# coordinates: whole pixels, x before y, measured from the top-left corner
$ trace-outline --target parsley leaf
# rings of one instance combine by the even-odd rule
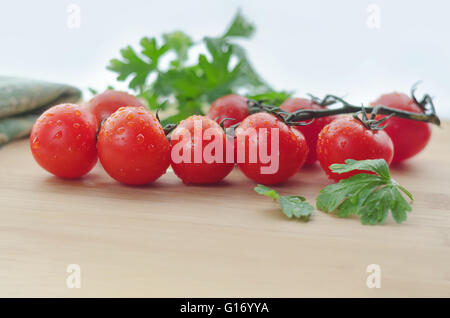
[[[140,44],[142,48],[141,53],[144,56],[139,56],[131,46],[128,46],[120,51],[124,61],[117,59],[112,59],[106,69],[108,69],[118,73],[117,80],[124,81],[131,76],[132,78],[129,84],[129,88],[142,91],[146,83],[146,79],[153,71],[157,70],[159,58],[169,50],[169,45],[158,46],[155,38],[149,38],[145,37],[141,39]]]
[[[410,205],[405,199],[400,191],[413,200],[412,194],[390,177],[388,165],[383,159],[355,161],[357,160],[347,159],[344,164],[336,164],[330,165],[330,169],[336,173],[343,173],[357,170],[363,172],[348,178],[340,180],[338,183],[327,186],[321,190],[319,195],[316,200],[316,205],[318,209],[329,213],[336,212],[339,217],[348,217],[352,215],[359,215],[363,224],[383,224],[385,221],[390,210],[395,221],[398,223],[405,221],[407,217],[406,213],[412,210]],[[375,173],[373,174],[365,173],[364,171]]]
[[[148,105],[149,109],[154,110],[165,110],[167,106],[168,102],[166,98],[166,100],[161,100],[159,95],[157,94],[152,90],[145,90],[138,95],[138,97],[146,100]]]
[[[305,198],[300,196],[280,196],[280,204],[283,211],[289,218],[295,217],[304,219],[307,222],[314,211],[314,207],[308,203],[307,203]]]
[[[281,208],[284,214],[289,218],[293,217],[304,220],[304,221],[308,221],[314,210],[313,206],[306,202],[306,198],[299,196],[280,196],[277,191],[263,185],[258,184],[254,189],[254,191],[260,194],[271,198],[275,200],[279,199]]]
[[[268,104],[272,105],[279,106],[288,98],[292,96],[293,92],[279,91],[278,91],[271,90],[264,93],[257,94],[253,95],[247,95],[247,98],[260,101],[263,101]]]
[[[279,199],[279,194],[274,190],[270,188],[260,184],[258,184],[254,189],[254,191],[262,195],[264,195],[271,198],[275,200]]]
[[[255,26],[251,23],[245,19],[245,18],[240,10],[238,10],[226,32],[224,33],[223,37],[238,37],[249,38],[253,35],[255,30]]]
[[[176,31],[169,33],[163,34],[163,39],[168,47],[170,49],[174,50],[177,56],[176,60],[171,62],[173,66],[181,66],[188,58],[188,52],[189,48],[193,45],[193,41],[189,36],[184,33],[180,31]]]

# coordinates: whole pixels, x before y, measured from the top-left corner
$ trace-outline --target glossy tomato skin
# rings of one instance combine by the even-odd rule
[[[122,183],[130,185],[143,185],[154,181],[164,174],[169,166],[170,162],[170,145],[161,125],[155,116],[149,111],[143,107],[121,107],[108,118],[103,124],[99,132],[97,145],[100,162],[107,173],[116,180]]]
[[[96,116],[99,123],[103,120],[107,118],[119,108],[127,106],[140,107],[144,106],[136,97],[125,92],[112,90],[106,90],[105,92],[95,95],[87,104],[87,106],[92,113]]]
[[[268,185],[282,183],[298,172],[305,162],[308,152],[308,147],[305,139],[301,132],[293,128],[286,125],[273,115],[261,112],[248,116],[239,126],[236,130],[236,140],[237,162],[240,169],[246,176],[255,182]],[[276,172],[266,174],[261,172],[261,167],[268,167],[271,163],[264,163],[258,153],[257,157],[257,161],[252,163],[250,159],[249,152],[253,145],[257,145],[258,149],[266,144],[268,154],[272,154],[271,137],[273,128],[278,130],[278,168]],[[267,128],[267,137],[265,141],[259,138],[259,133],[261,128]],[[240,147],[245,148],[245,160],[239,159]],[[248,133],[254,128],[258,133],[257,135]]]
[[[323,128],[319,135],[317,145],[317,155],[321,166],[328,176],[335,181],[341,180],[362,172],[363,171],[354,171],[347,173],[339,174],[331,172],[329,165],[336,163],[344,163],[346,159],[362,160],[371,159],[384,159],[388,165],[391,163],[394,152],[394,147],[392,141],[386,132],[380,130],[376,131],[367,129],[358,121],[351,117],[345,116],[335,120]]]
[[[246,98],[240,95],[230,94],[222,97],[213,102],[206,116],[213,120],[216,120],[219,125],[223,118],[233,118],[233,120],[228,120],[224,121],[224,127],[227,128],[244,120],[249,114],[247,102]]]
[[[94,166],[97,161],[96,139],[97,123],[96,119],[86,108],[73,104],[61,104],[52,107],[43,113],[36,121],[32,129],[30,137],[30,145],[32,153],[35,159],[40,166],[49,172],[59,177],[70,179],[78,178],[89,172]]]
[[[384,130],[391,138],[394,145],[394,152],[393,163],[398,163],[408,159],[414,156],[423,150],[429,142],[431,135],[431,124],[412,120],[395,117],[392,117],[386,121],[386,127]],[[395,92],[393,93],[383,95],[371,104],[372,106],[381,105],[401,110],[418,113],[423,113],[419,106],[415,103],[413,99],[405,94]],[[380,115],[376,117],[378,120],[386,116]]]
[[[295,126],[304,136],[308,145],[309,151],[305,164],[306,165],[310,165],[316,162],[317,158],[316,151],[316,147],[318,136],[320,132],[325,126],[333,121],[338,116],[329,116],[327,117],[319,118],[315,119],[312,123],[304,126]],[[282,103],[280,107],[283,110],[290,112],[294,112],[300,109],[322,110],[326,108],[320,106],[308,99],[300,98],[289,98]]]
[[[204,116],[194,115],[182,121],[172,133],[171,138],[172,153],[171,156],[171,165],[175,174],[186,184],[212,184],[217,183],[224,179],[232,170],[234,166],[234,156],[227,163],[226,152],[227,144],[233,142],[228,140],[222,128],[213,120]],[[222,155],[218,155],[219,160],[205,160],[205,156],[201,155],[201,162],[194,162],[196,145],[200,145],[199,140],[201,139],[201,154],[206,153],[205,148],[209,145],[213,148],[215,138],[220,138],[222,147]],[[183,161],[175,159],[185,155],[185,150],[189,154],[190,162]],[[215,136],[210,138],[204,138],[206,130],[208,135]],[[184,140],[185,136],[190,139],[188,141]]]

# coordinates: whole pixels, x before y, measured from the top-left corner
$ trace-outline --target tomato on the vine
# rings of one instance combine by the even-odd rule
[[[237,162],[240,169],[247,177],[261,184],[277,184],[285,181],[296,173],[303,165],[306,159],[308,152],[308,147],[305,139],[301,132],[292,127],[288,126],[272,114],[262,112],[248,116],[239,126],[236,130],[236,142]],[[242,155],[242,149],[246,151]]]
[[[162,127],[157,118],[149,111],[143,107],[121,107],[108,118],[103,124],[98,135],[98,141],[97,145],[99,158],[102,165],[106,172],[113,178],[121,183],[133,185],[140,185],[147,184],[157,179],[165,173],[170,163],[170,145]]]
[[[359,121],[351,117],[343,116],[335,120],[323,128],[319,135],[317,143],[317,156],[321,166],[328,176],[336,181],[347,178],[364,171],[356,170],[351,172],[339,174],[331,172],[329,165],[337,163],[342,164],[347,159],[361,160],[372,159],[384,159],[388,165],[391,163],[394,152],[394,147],[391,139],[387,133],[382,130],[372,130],[367,128]]]
[[[92,113],[97,117],[98,123],[106,119],[119,108],[128,106],[139,107],[144,106],[136,97],[125,92],[112,90],[106,90],[105,92],[95,95],[87,104],[87,106]]]
[[[171,134],[171,165],[175,174],[186,184],[211,184],[219,182],[227,176],[232,170],[234,166],[234,151],[227,159],[227,146],[234,144],[228,140],[222,128],[213,120],[204,116],[193,115],[182,121]]]
[[[397,163],[413,157],[425,148],[431,137],[431,124],[423,122],[407,119],[395,117],[391,117],[386,122],[386,128],[384,129],[391,138],[394,145],[394,152],[393,163]],[[371,103],[372,106],[381,105],[401,110],[418,113],[422,113],[423,112],[419,106],[415,103],[413,99],[405,94],[395,92],[380,96],[377,100]],[[384,115],[378,115],[377,120],[386,116]]]
[[[314,163],[317,159],[316,151],[316,147],[318,136],[322,128],[338,117],[336,116],[326,116],[328,117],[315,118],[310,124],[303,126],[295,126],[304,136],[309,148],[309,152],[305,164],[310,165]],[[289,98],[282,103],[280,107],[283,111],[294,112],[300,109],[322,110],[326,108],[319,105],[308,99],[302,98]]]
[[[90,171],[94,166],[97,161],[96,139],[97,123],[96,119],[86,108],[73,104],[61,104],[52,107],[43,113],[37,120],[33,126],[30,137],[30,145],[32,153],[35,159],[40,166],[51,173],[62,178],[67,178],[71,179],[81,177]]]
[[[230,94],[231,95],[226,95],[214,101],[211,106],[206,115],[211,119],[215,120],[219,123],[226,118],[233,118],[224,121],[222,125],[226,128],[238,123],[245,119],[249,114],[247,102],[246,98],[240,95]]]

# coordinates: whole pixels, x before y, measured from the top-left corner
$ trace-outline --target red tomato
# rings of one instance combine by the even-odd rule
[[[133,185],[140,185],[147,184],[157,179],[164,174],[170,163],[170,145],[161,125],[155,116],[149,111],[143,107],[121,107],[108,118],[103,124],[99,133],[97,146],[100,161],[107,173],[113,178],[121,183]]]
[[[247,99],[241,96],[233,94],[231,94],[222,97],[213,102],[210,108],[207,113],[207,117],[220,123],[224,118],[233,118],[233,120],[228,120],[224,121],[224,127],[226,128],[233,125],[238,123],[245,119],[249,114],[248,110]]]
[[[240,169],[247,177],[258,183],[265,184],[277,184],[286,180],[292,176],[301,168],[305,161],[308,153],[308,147],[304,136],[297,130],[286,125],[273,115],[261,112],[251,115],[244,120],[236,130],[236,142],[237,162]],[[262,151],[263,155],[261,157],[261,149],[267,149],[267,152]],[[245,160],[242,152],[243,148],[245,151]],[[268,154],[270,159],[262,157]],[[251,160],[253,155],[256,160]],[[276,138],[276,132],[278,132],[278,138]]]
[[[88,102],[87,106],[92,113],[96,116],[99,122],[107,118],[120,107],[132,106],[137,107],[143,107],[144,105],[135,97],[125,92],[118,91],[112,90],[107,90],[104,92],[96,95]]]
[[[346,159],[362,160],[371,159],[384,159],[388,165],[391,163],[394,151],[393,143],[387,133],[382,130],[370,130],[364,127],[364,125],[354,118],[345,116],[335,120],[323,128],[319,135],[317,145],[317,156],[321,166],[328,176],[336,181],[347,178],[351,176],[363,172],[361,171],[354,171],[347,173],[339,174],[331,172],[329,165],[336,163],[344,163]]]
[[[309,151],[305,164],[310,165],[314,163],[317,159],[316,151],[316,147],[318,136],[322,128],[338,117],[336,116],[327,116],[329,117],[317,118],[310,124],[305,126],[295,126],[304,136],[308,145]],[[312,101],[308,99],[300,98],[290,98],[285,100],[280,107],[281,109],[289,112],[293,112],[302,109],[320,110],[325,108],[318,105]]]
[[[391,138],[394,145],[394,152],[393,163],[397,163],[413,157],[425,148],[429,141],[431,136],[431,124],[423,122],[395,117],[392,117],[386,121],[387,126],[384,130]],[[411,112],[422,113],[422,111],[418,105],[414,103],[413,99],[405,94],[395,92],[393,93],[383,95],[371,104],[373,106],[380,105]],[[377,119],[384,117],[384,115],[378,115]]]
[[[186,184],[211,184],[219,182],[227,176],[232,170],[234,166],[234,151],[231,151],[231,159],[227,160],[226,155],[226,150],[227,144],[233,144],[231,140],[229,143],[223,130],[215,121],[203,116],[194,115],[182,121],[172,133],[171,138],[172,153],[171,154],[171,165],[176,175]],[[197,149],[197,162],[195,162],[195,152]]]
[[[51,173],[62,178],[77,178],[82,176],[89,172],[94,166],[97,161],[96,139],[97,123],[96,119],[87,109],[75,104],[61,104],[52,107],[43,113],[37,120],[32,129],[30,137],[30,145],[32,153],[35,159],[40,166]]]

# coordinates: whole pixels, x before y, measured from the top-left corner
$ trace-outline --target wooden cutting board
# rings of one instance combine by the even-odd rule
[[[308,223],[288,219],[283,216],[276,203],[253,192],[254,183],[248,180],[236,169],[222,184],[214,186],[184,186],[171,171],[154,184],[146,187],[130,187],[122,185],[109,178],[99,165],[86,177],[77,181],[65,181],[49,175],[34,162],[26,140],[11,143],[0,150],[0,296],[51,296],[78,297],[82,296],[237,297],[275,297],[356,296],[360,297],[405,296],[450,296],[450,122],[445,122],[442,128],[434,128],[432,142],[424,152],[406,164],[392,169],[392,175],[415,195],[413,210],[404,224],[397,224],[390,218],[384,226],[363,226],[357,218],[343,219],[317,211]],[[329,183],[320,167],[316,166],[302,171],[283,186],[276,187],[281,193],[303,195],[312,203],[322,187]],[[379,264],[381,272],[381,288],[367,288],[366,281],[370,274],[366,271],[369,264]],[[69,275],[67,269],[70,264],[79,264],[81,288],[68,288],[66,282]]]

